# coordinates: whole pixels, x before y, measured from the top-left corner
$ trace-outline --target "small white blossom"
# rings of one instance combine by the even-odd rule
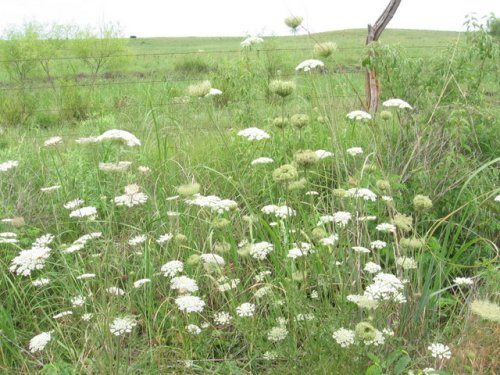
[[[71,298],[71,302],[73,307],[80,307],[84,305],[86,300],[86,299],[84,296],[80,295],[76,296]]]
[[[241,317],[250,317],[254,315],[256,307],[255,304],[249,303],[243,303],[236,308],[237,315]]]
[[[472,278],[464,277],[457,277],[452,281],[456,284],[460,286],[467,286],[472,285],[474,284],[474,280]]]
[[[147,239],[146,235],[138,235],[132,238],[128,241],[128,244],[132,246],[136,246],[141,244],[145,242]]]
[[[221,312],[214,314],[214,323],[221,326],[229,325],[232,319],[231,315],[227,312]]]
[[[66,316],[72,315],[74,313],[71,311],[64,311],[62,312],[57,314],[53,316],[53,319],[60,319]]]
[[[252,167],[253,165],[262,164],[267,164],[272,163],[275,161],[271,158],[267,157],[260,157],[258,158],[253,160],[251,163]]]
[[[122,289],[117,287],[110,287],[105,290],[111,295],[119,296],[123,296],[125,293],[126,292]]]
[[[261,38],[256,36],[250,36],[240,43],[241,47],[250,47],[250,46],[263,43],[265,41]]]
[[[278,342],[284,340],[288,334],[288,330],[283,326],[279,326],[273,327],[268,333],[267,337],[269,341],[276,342]]]
[[[201,328],[196,325],[192,324],[188,324],[190,325],[186,326],[186,330],[189,331],[187,332],[193,335],[199,335],[201,332],[202,331]]]
[[[443,359],[450,359],[451,357],[451,353],[450,348],[446,345],[439,343],[432,343],[432,344],[428,346],[428,350],[432,353],[431,354],[434,358]]]
[[[175,302],[176,304],[181,311],[189,313],[192,312],[202,312],[205,305],[205,302],[200,298],[196,296],[186,295],[175,298]]]
[[[255,127],[250,127],[252,128],[247,128],[238,132],[237,135],[247,138],[250,141],[268,139],[272,137],[269,134],[264,131],[260,129]]]
[[[370,253],[370,250],[365,247],[359,246],[356,246],[352,247],[352,250],[358,253]]]
[[[50,279],[46,278],[38,278],[40,279],[33,280],[32,283],[33,286],[44,286],[49,284],[50,283]]]
[[[273,244],[264,241],[262,242],[256,243],[251,245],[250,250],[250,255],[254,258],[258,260],[264,260],[270,252],[272,252],[274,248]]]
[[[19,165],[19,161],[12,160],[8,160],[8,161],[1,163],[0,164],[0,172],[4,172],[16,167]]]
[[[195,292],[199,290],[198,286],[195,280],[186,276],[180,276],[176,277],[173,277],[170,282],[170,288],[176,290],[180,293],[190,293]]]
[[[381,223],[376,226],[376,230],[383,232],[395,232],[396,230],[396,229],[395,225],[388,223]]]
[[[349,155],[354,156],[358,155],[363,153],[363,149],[360,147],[353,147],[346,150],[346,151]]]
[[[313,69],[319,68],[323,68],[324,67],[324,63],[322,61],[314,59],[309,59],[300,63],[295,69],[297,71],[302,71],[307,72]]]
[[[34,353],[43,350],[47,344],[51,341],[52,337],[52,331],[48,332],[43,332],[35,336],[30,340],[29,345],[29,349],[31,353]]]
[[[97,216],[97,210],[95,207],[91,206],[86,206],[88,207],[83,207],[72,211],[69,216],[72,218],[87,218],[90,220],[95,220]]]
[[[385,107],[396,107],[400,109],[413,109],[407,102],[401,99],[396,98],[392,98],[385,101],[381,104]]]
[[[365,265],[364,270],[366,272],[373,274],[380,272],[382,270],[381,266],[375,263],[371,262],[367,262]]]
[[[131,317],[123,317],[121,318],[115,318],[110,326],[110,331],[113,335],[117,336],[121,336],[127,333],[131,333],[132,329],[137,325],[137,322]]]
[[[366,188],[352,188],[348,190],[347,189],[346,195],[347,197],[351,197],[362,198],[367,201],[376,201],[377,195],[370,190]]]
[[[143,278],[145,279],[140,279],[134,282],[133,286],[135,287],[133,288],[139,288],[146,284],[151,282],[152,281],[148,278]]]
[[[338,344],[343,348],[345,348],[353,344],[354,344],[355,336],[355,332],[352,330],[347,329],[343,328],[341,328],[333,332],[333,337],[337,343]]]
[[[372,116],[368,113],[364,111],[358,110],[354,111],[353,111],[347,114],[346,117],[352,120],[364,121],[368,121],[372,119]]]
[[[183,271],[184,267],[183,262],[176,260],[172,260],[174,261],[170,261],[165,264],[161,266],[161,272],[163,272],[164,276],[167,277],[173,277],[177,274]]]
[[[323,159],[334,156],[334,153],[331,152],[326,150],[319,149],[319,150],[314,151],[317,156],[319,159]]]
[[[338,241],[339,237],[337,234],[333,234],[329,236],[321,239],[320,238],[320,243],[325,246],[333,246]]]
[[[158,240],[156,242],[161,245],[168,242],[174,237],[173,234],[169,233],[167,233],[165,234],[160,236]]]
[[[379,250],[385,248],[387,245],[387,243],[383,241],[379,240],[375,240],[370,243],[370,248],[373,250]]]
[[[84,203],[84,200],[80,199],[77,199],[70,201],[65,204],[64,203],[64,208],[69,209],[67,210],[72,210],[80,206]]]

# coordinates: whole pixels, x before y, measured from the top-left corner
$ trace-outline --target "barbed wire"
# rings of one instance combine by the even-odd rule
[[[175,52],[138,53],[126,54],[121,54],[106,56],[98,56],[100,55],[83,57],[71,56],[62,56],[44,57],[20,59],[6,59],[0,60],[0,63],[11,63],[20,62],[41,61],[39,60],[47,61],[70,60],[97,59],[102,58],[108,59],[111,58],[138,57],[157,57],[164,56],[187,55],[193,55],[235,53],[270,53],[279,52],[312,51],[313,47],[304,47],[300,48],[286,48],[264,49],[244,50],[246,49],[230,50],[206,50]],[[412,49],[441,48],[450,48],[446,45],[429,45],[415,46],[403,46],[403,48]],[[347,47],[339,47],[337,51],[362,50],[367,48],[364,44],[363,46]]]

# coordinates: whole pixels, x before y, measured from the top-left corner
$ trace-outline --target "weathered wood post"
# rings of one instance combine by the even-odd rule
[[[366,46],[378,40],[382,32],[383,32],[387,25],[393,17],[401,2],[401,0],[391,0],[388,5],[372,27],[371,23],[368,26],[368,33],[366,41]],[[378,107],[380,91],[379,84],[375,69],[372,67],[368,67],[366,73],[366,92],[367,102],[366,104],[369,112],[374,113]],[[373,54],[373,50],[368,53]]]

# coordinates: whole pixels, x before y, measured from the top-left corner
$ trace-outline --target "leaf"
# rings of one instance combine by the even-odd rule
[[[395,366],[394,369],[394,375],[399,375],[403,373],[403,372],[411,361],[411,358],[407,355],[403,355],[398,361]]]
[[[382,375],[382,371],[380,367],[376,364],[373,364],[366,370],[365,375]]]

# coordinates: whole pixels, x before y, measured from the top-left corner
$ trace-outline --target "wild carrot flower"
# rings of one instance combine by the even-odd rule
[[[254,127],[250,127],[245,129],[238,132],[237,135],[247,138],[250,141],[268,139],[272,137],[269,134],[262,130],[258,128]]]
[[[50,283],[50,279],[46,278],[38,278],[40,279],[33,280],[32,283],[33,286],[41,286],[48,285]]]
[[[132,246],[136,246],[141,244],[145,242],[147,239],[148,238],[144,235],[138,235],[136,236],[135,236],[128,241],[128,244]]]
[[[250,36],[240,43],[241,47],[250,47],[254,45],[263,43],[265,41],[261,38],[256,36]]]
[[[251,245],[250,248],[250,255],[254,258],[258,260],[264,260],[271,251],[273,251],[274,247],[271,243],[263,241],[263,242],[256,243]]]
[[[120,296],[121,296],[125,295],[125,291],[123,289],[116,287],[110,287],[105,290],[111,295]]]
[[[140,279],[134,282],[133,286],[135,287],[133,288],[139,288],[146,284],[151,282],[151,279],[147,278],[143,278],[145,279]]]
[[[64,311],[62,312],[57,314],[52,317],[52,318],[58,320],[56,319],[60,319],[66,316],[72,315],[74,313],[71,311]]]
[[[439,343],[432,343],[432,344],[428,346],[428,350],[431,352],[431,356],[438,359],[450,359],[451,357],[451,353],[450,348],[446,345]]]
[[[319,149],[319,150],[314,151],[315,153],[319,158],[319,159],[323,159],[328,158],[334,156],[334,153],[331,152],[326,150]]]
[[[383,232],[395,232],[396,230],[396,229],[395,225],[388,223],[381,223],[376,226],[376,230]]]
[[[170,282],[170,288],[176,290],[180,293],[191,293],[195,292],[199,290],[198,286],[195,280],[186,276],[179,276],[177,277],[173,277]]]
[[[229,325],[232,319],[232,316],[227,312],[221,312],[214,314],[214,323],[221,326]]]
[[[176,304],[181,311],[189,313],[192,312],[202,312],[205,305],[205,302],[200,298],[196,296],[186,295],[175,298],[175,302]]]
[[[322,61],[313,59],[309,59],[302,62],[298,65],[296,66],[295,70],[298,71],[302,71],[307,72],[311,70],[319,68],[320,69],[324,68],[324,64]]]
[[[87,206],[87,207],[78,208],[78,209],[71,211],[69,216],[72,218],[86,218],[90,220],[95,220],[97,217],[97,211],[96,207],[91,206]]]
[[[161,266],[161,272],[163,272],[164,276],[167,277],[173,277],[177,274],[183,271],[184,267],[183,262],[176,260],[172,260],[174,261],[170,261],[165,264]]]
[[[269,86],[269,90],[273,93],[283,98],[288,96],[292,94],[296,87],[296,83],[292,81],[274,80],[270,82]]]
[[[284,340],[288,334],[288,329],[287,331],[286,327],[280,325],[272,328],[271,329],[268,333],[267,337],[269,341],[276,342],[278,342]]]
[[[274,163],[273,162],[275,161],[271,158],[267,157],[260,157],[256,159],[254,159],[251,163],[251,165],[264,164]]]
[[[156,242],[161,245],[170,241],[174,237],[173,234],[169,233],[168,233],[161,235]]]
[[[125,189],[125,194],[114,198],[114,201],[117,206],[124,206],[131,207],[142,204],[146,203],[148,199],[147,195],[139,191],[140,189],[137,184],[132,184],[125,186],[124,191]]]
[[[354,344],[355,339],[355,335],[354,331],[348,329],[342,328],[339,329],[335,331],[334,330],[333,336],[334,340],[343,348],[345,348]]]
[[[67,210],[72,210],[80,206],[84,203],[84,200],[80,199],[77,199],[70,201],[65,204],[64,203],[64,208],[69,209]]]
[[[52,334],[53,330],[48,332],[43,332],[35,336],[30,340],[29,345],[29,349],[31,353],[34,353],[43,350],[46,346],[52,339]]]
[[[362,198],[367,201],[376,201],[377,195],[370,190],[366,188],[350,188],[345,194],[345,196],[350,197]]]
[[[382,105],[385,107],[396,107],[400,109],[413,109],[407,102],[401,99],[396,98],[392,98],[385,101],[384,101]]]
[[[368,113],[364,111],[358,110],[348,113],[346,116],[348,119],[362,121],[368,121],[372,119],[372,116]]]
[[[456,284],[460,286],[469,286],[474,284],[474,280],[472,278],[464,277],[457,277],[452,281]]]
[[[243,303],[236,308],[237,315],[241,317],[250,317],[254,315],[256,307],[255,304],[249,303]]]
[[[19,161],[12,160],[8,160],[8,161],[1,163],[0,164],[0,172],[3,172],[8,171],[8,170],[18,166],[19,165]]]
[[[122,172],[128,170],[132,163],[133,162],[127,161],[120,161],[116,163],[102,163],[104,162],[99,163],[99,168],[101,171],[108,172]]]
[[[117,317],[119,318],[115,318],[110,326],[110,331],[113,335],[118,336],[122,336],[128,333],[131,333],[133,328],[137,325],[137,322],[131,317]]]
[[[346,151],[349,155],[354,156],[358,155],[363,153],[363,149],[360,147],[353,147],[346,150]]]
[[[382,268],[381,267],[381,266],[375,263],[371,262],[367,262],[365,265],[364,270],[366,272],[373,274],[380,272]]]

